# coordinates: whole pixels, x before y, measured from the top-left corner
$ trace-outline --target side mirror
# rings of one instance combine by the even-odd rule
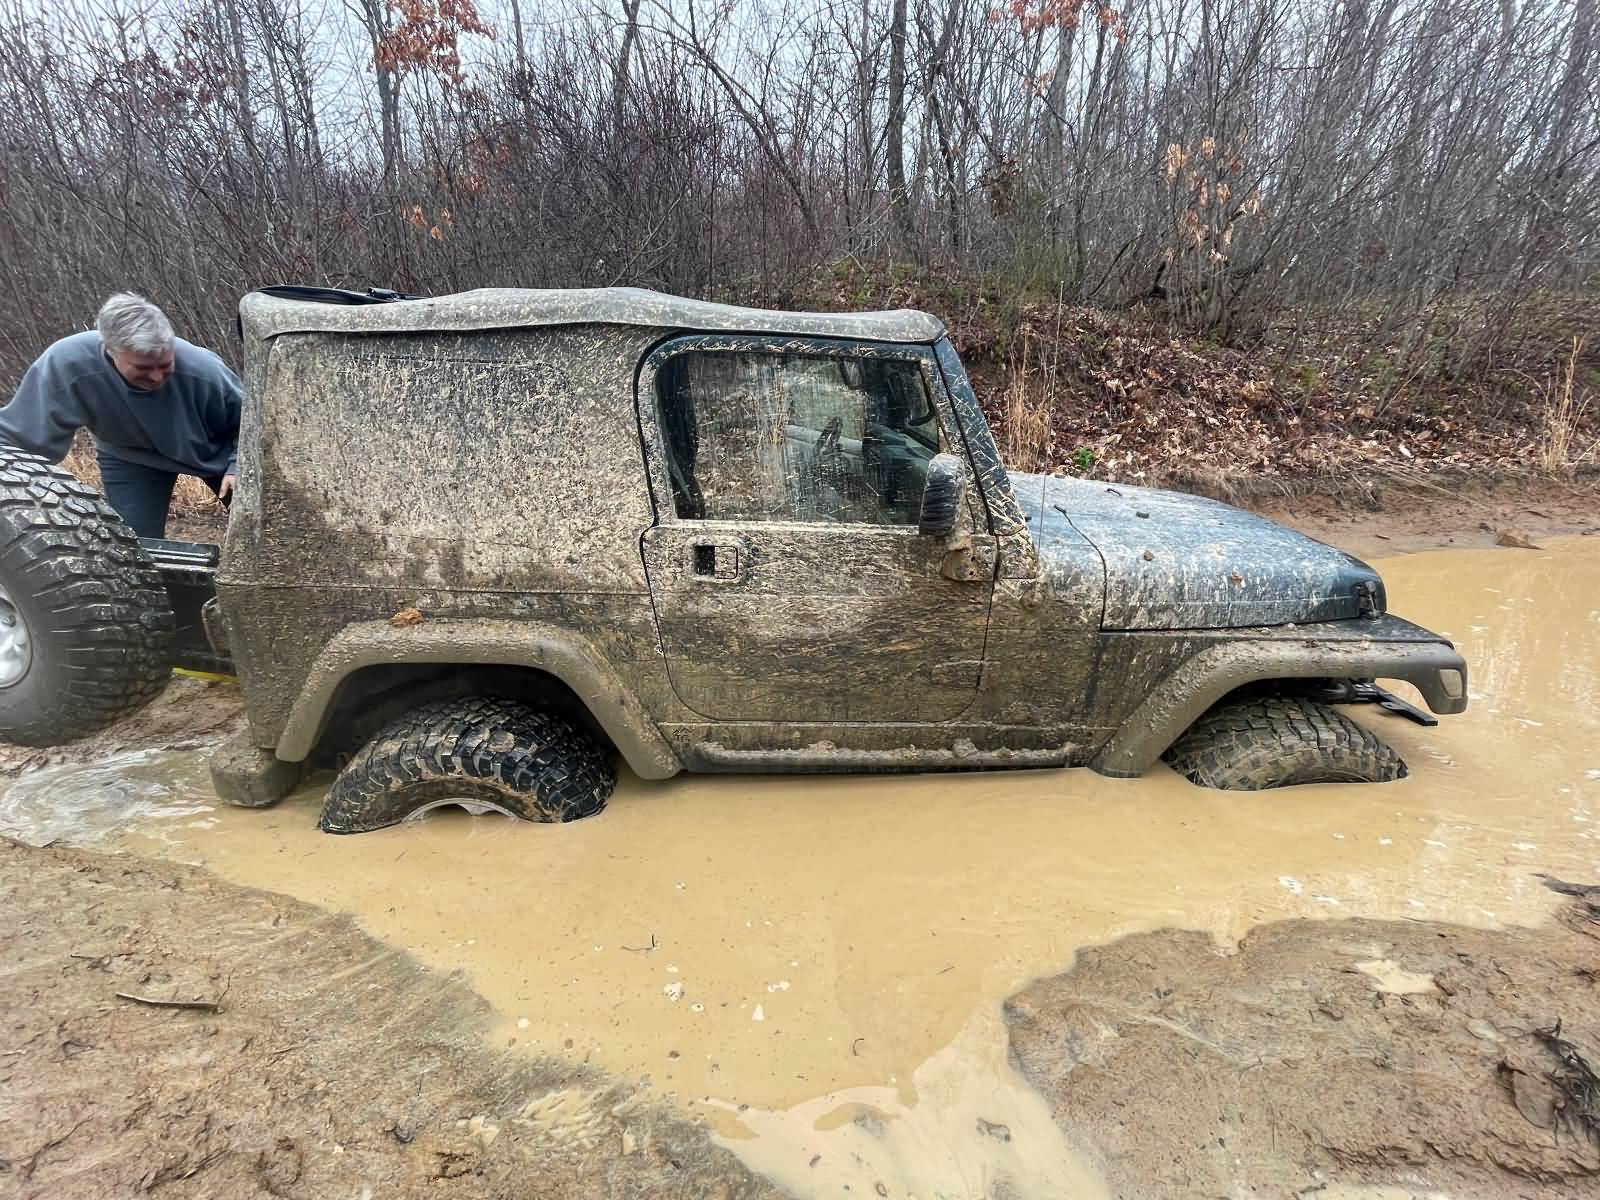
[[[924,535],[946,536],[954,532],[957,525],[964,485],[964,462],[956,454],[942,453],[933,457],[928,463],[920,513],[919,532]]]

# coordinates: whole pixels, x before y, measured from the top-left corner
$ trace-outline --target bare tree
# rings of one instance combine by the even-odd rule
[[[832,263],[898,260],[1022,294],[1131,306],[1222,340],[1319,337],[1341,323],[1360,322],[1397,391],[1420,373],[1468,377],[1514,359],[1540,308],[1594,284],[1600,271],[1600,24],[1596,0],[1531,0],[1488,7],[1462,0],[1035,0],[989,9],[959,0],[802,0],[780,7],[743,0],[605,0],[528,13],[514,0],[348,0],[78,0],[48,15],[30,0],[0,2],[0,265],[11,284],[0,301],[0,353],[14,374],[51,338],[80,325],[109,286],[147,287],[193,328],[227,346],[237,294],[264,282],[293,278],[435,290],[490,284],[633,283],[765,304],[827,293]]]

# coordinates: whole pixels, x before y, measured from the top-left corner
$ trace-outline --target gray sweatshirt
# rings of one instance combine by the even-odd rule
[[[215,353],[177,338],[174,371],[158,390],[142,392],[128,386],[107,358],[98,332],[84,331],[55,341],[28,369],[12,401],[0,409],[0,440],[59,463],[66,456],[77,428],[89,428],[99,450],[119,459],[159,470],[210,477],[237,473],[236,449],[242,390],[239,380]]]

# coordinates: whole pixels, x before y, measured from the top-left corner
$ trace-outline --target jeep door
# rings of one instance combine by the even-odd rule
[[[968,478],[960,519],[970,542],[919,533],[918,523],[928,463],[936,453],[961,448],[960,434],[931,348],[819,339],[694,336],[675,339],[654,350],[638,374],[638,400],[657,516],[641,545],[672,688],[687,707],[712,720],[766,722],[921,722],[953,719],[972,703],[979,685],[993,586],[995,547],[980,494]]]

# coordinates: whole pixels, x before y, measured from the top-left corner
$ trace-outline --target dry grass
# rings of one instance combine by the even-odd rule
[[[1573,453],[1579,428],[1588,412],[1591,398],[1586,394],[1575,395],[1575,385],[1584,339],[1579,336],[1573,338],[1571,351],[1555,379],[1540,388],[1544,396],[1542,437],[1539,452],[1539,465],[1546,473],[1564,475],[1595,452],[1596,441],[1592,441],[1587,449],[1577,455]]]
[[[1027,472],[1047,471],[1051,465],[1053,400],[1047,378],[1029,366],[1029,339],[1024,339],[1021,365],[1010,373],[1002,397],[1002,406],[1005,417],[1003,427],[1003,458],[1010,468]]]
[[[1048,337],[1041,337],[1032,326],[1024,324],[1018,329],[1020,352],[1010,354],[1001,401],[1002,422],[997,434],[1002,444],[1003,458],[1009,468],[1025,472],[1048,472],[1054,467],[1054,413],[1060,398],[1056,393],[1061,383],[1059,369],[1062,346],[1061,327],[1063,308],[1058,295],[1053,328]],[[1051,348],[1047,362],[1043,346]],[[1035,360],[1036,346],[1040,348]]]

